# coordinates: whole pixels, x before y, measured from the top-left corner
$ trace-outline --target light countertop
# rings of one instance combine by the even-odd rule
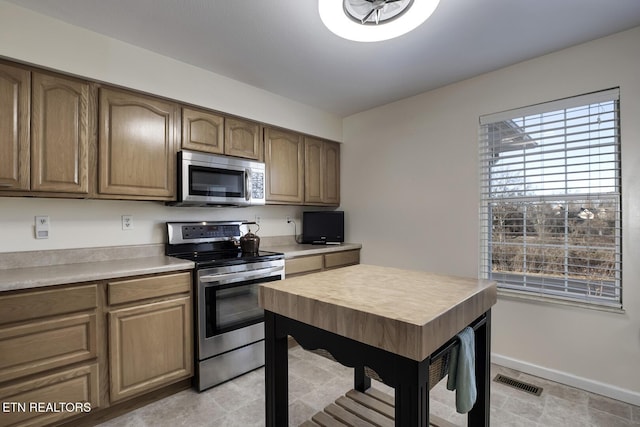
[[[260,305],[267,310],[418,361],[423,360],[465,327],[492,307],[497,301],[496,283],[491,281],[361,264],[348,267],[262,284],[259,291]]]
[[[23,289],[29,289],[55,285],[79,283],[185,270],[193,269],[194,262],[165,256],[163,244],[153,244],[151,245],[138,245],[50,250],[4,253],[0,254],[0,292]]]
[[[164,245],[138,245],[117,247],[89,248],[7,253],[0,254],[0,292],[14,290],[35,288],[55,285],[86,282],[193,269],[194,262],[163,255]],[[361,244],[319,245],[283,243],[276,240],[273,245],[260,245],[263,250],[284,253],[286,258],[335,252],[361,248]]]
[[[343,251],[361,249],[363,245],[354,243],[342,243],[338,245],[321,245],[303,244],[290,243],[286,244],[269,244],[261,245],[260,249],[268,251],[285,253],[285,259],[293,258],[303,256],[315,255]]]
[[[0,291],[35,288],[53,285],[76,283],[119,278],[192,269],[194,265],[193,262],[165,256],[153,256],[149,257],[107,260],[45,266],[27,267],[0,270]]]

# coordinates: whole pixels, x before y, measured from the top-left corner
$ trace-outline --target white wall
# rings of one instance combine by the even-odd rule
[[[256,215],[260,217],[260,228],[257,234],[262,237],[291,235],[293,244],[294,225],[286,223],[286,216],[291,216],[299,226],[302,208],[297,206],[272,206],[241,208],[215,208],[173,207],[156,202],[21,198],[0,197],[0,253],[41,250],[166,243],[166,221],[176,221],[255,220]],[[35,215],[48,215],[50,219],[50,234],[48,239],[39,240],[35,239],[34,220]],[[132,215],[134,228],[126,231],[122,230],[121,215]]]
[[[347,239],[363,243],[362,262],[412,268],[469,276],[477,276],[479,259],[478,218],[479,197],[478,182],[478,119],[481,115],[618,86],[621,92],[623,218],[623,281],[624,313],[613,313],[565,306],[500,299],[493,312],[493,351],[495,360],[526,371],[635,403],[640,402],[640,264],[640,148],[640,27],[525,62],[417,96],[345,118],[342,155],[342,206],[349,214]]]
[[[338,141],[342,139],[342,121],[339,117],[242,83],[60,21],[43,16],[0,0],[0,57],[10,59],[171,98],[259,121]],[[261,236],[293,235],[293,226],[285,223],[284,216],[301,217],[302,208],[274,206],[240,209],[169,208],[157,202],[104,201],[14,198],[0,197],[0,252],[155,243],[164,243],[163,221],[186,220],[254,219],[256,214],[262,218]],[[35,240],[33,231],[34,215],[49,215],[51,220],[51,234],[48,240]],[[124,214],[134,214],[134,231],[121,231],[120,216]]]

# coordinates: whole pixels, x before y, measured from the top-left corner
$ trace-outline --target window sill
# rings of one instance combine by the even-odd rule
[[[573,300],[558,298],[546,297],[523,292],[503,289],[498,289],[498,297],[507,299],[545,304],[567,306],[573,307],[620,314],[625,314],[625,308],[613,307],[603,305],[599,305],[592,303],[585,303]]]

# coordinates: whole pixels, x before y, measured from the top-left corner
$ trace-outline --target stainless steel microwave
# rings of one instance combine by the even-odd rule
[[[182,150],[178,154],[177,176],[178,174],[177,201],[169,204],[181,206],[249,206],[265,204],[265,164],[261,162],[205,153]]]

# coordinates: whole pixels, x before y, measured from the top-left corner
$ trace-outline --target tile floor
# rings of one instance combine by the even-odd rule
[[[498,366],[492,365],[491,380],[498,372],[544,388],[540,397],[491,381],[491,425],[499,427],[574,427],[615,427],[640,426],[640,407],[631,405]],[[264,369],[262,368],[201,393],[190,390],[184,391],[103,423],[100,427],[140,427],[209,426],[213,427],[240,426],[264,426]],[[297,426],[353,387],[352,370],[315,354],[305,351],[298,346],[289,350],[289,411],[290,425]],[[466,417],[455,412],[455,394],[446,390],[446,378],[431,390],[430,409],[432,413],[461,426],[466,426]],[[371,385],[392,395],[393,390],[373,380]]]

